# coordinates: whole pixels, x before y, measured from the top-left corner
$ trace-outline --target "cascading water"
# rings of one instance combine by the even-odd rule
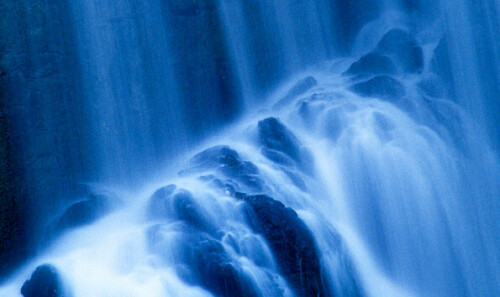
[[[77,27],[78,50],[85,87],[95,124],[102,184],[90,184],[92,195],[69,206],[66,211],[53,217],[45,231],[50,240],[46,250],[11,276],[0,289],[0,296],[23,296],[227,296],[500,296],[500,238],[498,128],[499,37],[499,3],[477,0],[477,7],[466,1],[236,1],[119,1],[109,2],[76,0],[72,10]],[[211,24],[199,39],[180,40],[179,30],[204,30],[203,24]],[[175,156],[175,161],[151,170],[165,156]],[[202,65],[198,73],[191,64],[214,58],[215,62]],[[137,186],[123,187],[142,175],[149,177]],[[192,138],[210,135],[195,147]],[[193,56],[181,52],[189,48],[200,53]],[[222,128],[218,114],[231,123]],[[478,38],[488,45],[473,43]],[[198,119],[205,109],[208,116]]]

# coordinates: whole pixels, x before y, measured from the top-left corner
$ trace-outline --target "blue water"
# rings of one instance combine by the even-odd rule
[[[77,223],[69,212],[63,233],[59,216],[54,214],[56,235],[40,255],[19,269],[0,290],[1,296],[19,296],[21,287],[38,265],[49,263],[58,270],[63,288],[73,296],[378,296],[500,296],[500,163],[499,159],[500,5],[498,1],[361,0],[357,1],[194,1],[73,0],[72,4],[82,81],[94,126],[89,128],[97,143],[96,176],[88,185],[107,209],[98,203],[88,221]],[[251,197],[270,202],[262,209],[255,206]],[[272,241],[281,228],[288,231],[278,239],[282,246]],[[293,273],[289,267],[298,261],[301,271]],[[304,254],[289,252],[298,246]],[[276,207],[277,200],[289,209]]]

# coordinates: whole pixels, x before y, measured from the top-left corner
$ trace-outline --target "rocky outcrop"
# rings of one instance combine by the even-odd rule
[[[238,192],[235,197],[242,200],[247,203],[246,212],[248,222],[253,229],[264,236],[272,250],[276,260],[283,275],[290,283],[296,292],[297,296],[312,297],[322,297],[331,296],[327,287],[323,282],[320,262],[313,236],[311,232],[293,209],[286,207],[281,203],[268,196],[262,195],[249,196]]]

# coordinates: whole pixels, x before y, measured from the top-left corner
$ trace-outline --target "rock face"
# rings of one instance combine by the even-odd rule
[[[236,198],[246,201],[248,205],[246,209],[247,218],[249,223],[254,230],[265,237],[271,248],[282,273],[296,291],[297,296],[314,297],[321,297],[331,296],[328,289],[322,281],[320,260],[316,250],[316,246],[311,232],[293,209],[286,207],[281,203],[267,196],[263,195],[248,196],[237,192]]]
[[[404,96],[406,92],[404,86],[397,80],[389,76],[384,75],[380,76],[377,76],[366,81],[358,83],[352,85],[350,89],[355,92],[362,96],[367,97],[379,97],[383,99],[392,100],[396,100]]]
[[[377,49],[378,52],[385,54],[395,59],[402,68],[403,72],[414,73],[419,73],[422,71],[424,62],[422,49],[415,40],[409,33],[401,29],[393,29],[386,33],[379,43]]]
[[[24,297],[64,297],[69,295],[65,294],[61,280],[56,268],[50,265],[45,264],[38,267],[36,269],[33,273],[30,279],[25,282],[21,288],[21,292]]]

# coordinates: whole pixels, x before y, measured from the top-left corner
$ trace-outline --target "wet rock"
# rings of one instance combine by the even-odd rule
[[[177,219],[181,220],[198,229],[210,233],[214,233],[215,231],[210,221],[212,221],[204,215],[203,211],[189,191],[181,189],[179,192],[173,195],[172,200],[174,210],[174,214]]]
[[[410,73],[419,73],[422,71],[424,62],[422,49],[413,37],[406,31],[397,28],[391,30],[384,35],[377,47],[377,52],[388,55],[396,60],[402,68],[403,71]]]
[[[323,297],[330,296],[329,290],[322,281],[320,260],[316,250],[316,245],[313,236],[311,232],[293,209],[286,207],[281,203],[268,196],[262,195],[249,196],[241,193],[237,193],[236,198],[243,200],[247,203],[245,208],[248,222],[255,231],[263,235],[268,242],[283,275],[289,282],[296,292],[297,296],[314,297]]]
[[[177,189],[175,185],[168,185],[157,190],[152,196],[150,200],[149,211],[150,216],[154,219],[172,219],[184,222],[189,226],[201,231],[213,234],[215,230],[210,220],[205,213],[202,208],[197,202],[189,190],[181,189]]]
[[[360,95],[366,97],[379,97],[383,99],[398,99],[404,96],[406,92],[403,85],[397,80],[389,76],[384,75],[382,76],[377,76],[368,80],[363,82],[357,83],[351,86],[350,89]]]
[[[372,74],[393,74],[396,72],[396,68],[394,64],[391,59],[383,55],[376,53],[370,53],[363,56],[357,61],[352,64],[348,70],[343,73],[345,75],[355,75],[364,76]]]
[[[278,120],[275,118],[271,117],[258,122],[258,128],[259,136],[261,144],[269,151],[271,150],[274,151],[279,152],[287,156],[296,162],[301,162],[300,155],[300,147],[301,145],[298,139]]]
[[[83,200],[72,204],[67,209],[49,228],[49,237],[59,235],[70,229],[80,227],[91,224],[106,215],[119,204],[118,198],[107,195],[95,194],[91,194]]]
[[[317,83],[316,79],[310,76],[307,77],[302,79],[297,82],[288,92],[288,93],[273,106],[273,109],[277,109],[287,105],[290,104],[293,100],[299,96],[304,94],[308,91],[313,87],[317,85]]]
[[[59,297],[70,296],[64,292],[63,285],[58,272],[56,268],[50,265],[44,264],[45,265],[38,266],[31,276],[31,278],[24,283],[21,289],[21,294],[25,297]]]
[[[215,146],[200,153],[193,157],[190,162],[192,167],[186,170],[179,172],[180,176],[202,172],[209,170],[215,170],[215,172],[232,179],[239,183],[240,185],[253,192],[261,192],[263,187],[263,181],[258,177],[259,171],[257,167],[251,162],[241,160],[238,153],[234,150],[227,146]]]
[[[295,164],[294,160],[289,157],[289,156],[282,152],[270,149],[266,148],[268,147],[263,147],[261,150],[262,155],[263,155],[270,160],[278,164],[286,166],[292,166]]]
[[[163,218],[167,215],[170,208],[169,204],[169,200],[174,193],[177,187],[172,184],[163,187],[159,189],[154,192],[150,199],[149,209],[148,211],[149,215],[153,218]]]
[[[227,253],[221,243],[213,239],[206,237],[201,237],[189,247],[186,253],[186,258],[203,286],[218,296],[229,297],[253,297],[260,296],[257,292],[251,280],[242,269],[238,267]]]

